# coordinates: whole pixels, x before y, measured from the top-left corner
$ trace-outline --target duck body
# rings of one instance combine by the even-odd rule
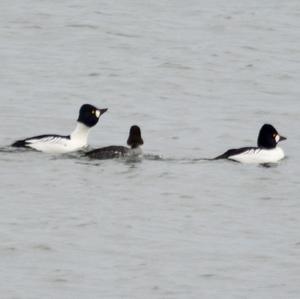
[[[108,147],[99,148],[91,151],[85,154],[90,158],[97,159],[110,159],[123,157],[128,154],[128,153],[130,149],[126,147],[122,146],[106,146]]]
[[[86,156],[92,159],[101,159],[99,160],[108,159],[138,156],[143,154],[141,147],[142,143],[143,145],[143,140],[141,136],[141,132],[139,127],[137,126],[132,126],[130,129],[129,136],[127,142],[127,143],[130,147],[121,146],[115,145],[99,148],[93,150],[86,153],[85,156]]]
[[[279,147],[277,147],[273,149],[267,149],[256,147],[242,147],[244,148],[236,149],[231,149],[226,152],[220,156],[219,156],[214,159],[226,159],[231,160],[242,163],[251,164],[255,163],[259,164],[268,163],[275,163],[284,158],[284,151]]]
[[[280,135],[272,125],[268,124],[264,124],[261,128],[259,132],[257,143],[257,147],[245,147],[234,149],[227,150],[226,152],[221,155],[217,156],[214,160],[222,159],[226,159],[231,160],[242,163],[255,163],[259,164],[270,163],[275,163],[281,160],[285,157],[284,151],[276,145],[281,141],[286,140],[286,138]]]
[[[77,124],[73,132],[69,135],[64,135],[50,134],[40,135],[23,139],[17,141],[12,144],[13,147],[24,148],[28,148],[32,149],[46,153],[56,154],[60,154],[72,152],[80,150],[86,147],[87,145],[90,128],[96,125],[98,121],[100,116],[108,110],[106,109],[98,109],[90,104],[85,104],[80,108]]]

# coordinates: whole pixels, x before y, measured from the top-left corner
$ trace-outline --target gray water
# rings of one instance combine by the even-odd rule
[[[1,201],[0,218],[0,298],[196,298],[300,298],[300,190],[299,186],[300,52],[300,4],[299,0],[209,1],[205,0],[175,1],[95,1],[2,0],[0,4],[1,109],[0,162]],[[90,134],[90,147],[125,144],[130,125],[137,124],[142,128],[146,157],[139,161],[114,160],[102,161],[89,161],[76,154],[59,156],[11,150],[7,146],[17,139],[44,133],[68,134],[73,130],[79,107],[83,102],[110,108]],[[272,123],[288,140],[281,145],[287,156],[283,161],[271,167],[233,163],[226,161],[204,161],[200,159],[217,155],[232,147],[255,145],[259,128],[264,123]]]

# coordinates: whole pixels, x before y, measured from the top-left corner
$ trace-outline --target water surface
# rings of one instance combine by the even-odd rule
[[[300,1],[200,1],[93,1],[4,1],[0,5],[1,106],[0,167],[1,194],[0,231],[0,298],[265,298],[300,298],[299,178],[300,60],[299,49]],[[58,156],[29,151],[15,151],[5,147],[17,139],[44,133],[67,134],[73,130],[79,107],[85,102],[109,109],[89,135],[91,147],[125,144],[130,125],[137,124],[142,128],[146,158],[140,161],[113,160],[107,161],[90,161],[77,154]],[[282,145],[288,157],[276,166],[266,167],[200,159],[217,155],[232,147],[255,145],[259,128],[266,122],[272,123],[288,140]]]

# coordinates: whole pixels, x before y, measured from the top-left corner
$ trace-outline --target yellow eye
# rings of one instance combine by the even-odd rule
[[[277,137],[276,136],[275,132],[273,135],[273,138]]]
[[[95,114],[95,110],[92,110],[92,114]]]

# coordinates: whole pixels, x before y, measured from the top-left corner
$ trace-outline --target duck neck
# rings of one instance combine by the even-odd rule
[[[131,146],[131,147],[130,151],[132,155],[141,155],[143,154],[142,147],[141,149],[140,145],[136,145],[138,146],[133,147],[135,146]]]
[[[90,128],[80,122],[77,122],[77,124],[74,130],[71,134],[71,139],[80,141],[83,144],[87,144],[88,137]]]
[[[140,145],[136,143],[135,143],[131,145],[131,149],[134,149],[139,148]]]

